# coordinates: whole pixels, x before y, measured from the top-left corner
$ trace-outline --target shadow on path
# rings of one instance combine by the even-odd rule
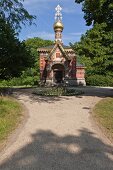
[[[33,94],[34,88],[20,89],[13,89],[13,93],[18,100],[19,98],[20,95],[24,95],[29,97],[31,103],[35,102],[42,103],[52,103],[63,100],[70,100],[71,97],[82,98],[86,96],[89,96],[102,98],[109,97],[113,97],[113,88],[109,88],[93,87],[75,87],[75,89],[79,90],[84,92],[84,94],[77,96],[61,96],[57,97],[49,96],[51,97],[44,96],[40,96]],[[27,101],[27,100],[28,99],[24,100]]]
[[[13,96],[16,97],[19,101],[20,99],[20,94],[21,96],[24,95],[27,97],[28,97],[30,98],[26,98],[23,100],[27,102],[28,101],[31,103],[37,102],[40,103],[54,103],[58,101],[65,100],[70,100],[70,98],[65,96],[49,96],[51,97],[47,96],[41,96],[34,94],[33,95],[33,90],[35,89],[17,89],[13,91]]]
[[[0,170],[112,170],[113,168],[113,160],[112,160],[106,155],[108,154],[113,157],[113,149],[112,147],[105,144],[100,140],[93,135],[96,135],[86,129],[81,129],[83,130],[80,130],[79,136],[73,136],[69,135],[65,136],[59,136],[51,131],[45,131],[41,130],[34,134],[32,134],[32,142],[22,148],[15,153],[14,153],[10,159],[5,161],[4,163],[0,165]]]

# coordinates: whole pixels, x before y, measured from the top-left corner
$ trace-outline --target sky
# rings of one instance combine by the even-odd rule
[[[53,25],[55,21],[54,17],[55,15],[55,9],[58,4],[62,7],[62,11],[63,19],[62,21],[64,26],[63,34],[63,38],[62,39],[64,44],[67,45],[71,42],[72,43],[74,43],[80,40],[81,35],[85,33],[87,29],[90,29],[85,25],[85,21],[83,18],[84,15],[82,11],[81,5],[75,3],[75,0],[24,0],[24,5],[25,9],[27,9],[29,13],[36,16],[37,17],[35,21],[36,25],[28,26],[30,25],[22,26],[22,30],[19,36],[20,40],[25,40],[29,38],[38,37],[45,39],[54,40],[54,34]]]

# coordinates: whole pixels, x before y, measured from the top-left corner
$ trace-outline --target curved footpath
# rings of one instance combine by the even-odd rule
[[[26,121],[24,126],[19,133],[15,138],[16,138],[10,145],[4,149],[0,156],[0,170],[113,170],[113,146],[110,142],[101,132],[91,119],[90,110],[97,102],[106,96],[113,96],[113,89],[99,88],[84,88],[85,93],[83,96],[73,97],[51,97],[39,97],[31,94],[32,90],[19,90],[15,92],[15,96],[27,107],[29,116]]]

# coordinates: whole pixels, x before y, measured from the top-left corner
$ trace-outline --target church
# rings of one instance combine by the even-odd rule
[[[77,62],[77,56],[73,50],[70,46],[65,46],[63,43],[62,38],[62,34],[64,27],[63,23],[62,22],[62,15],[61,11],[62,9],[59,4],[55,9],[56,10],[55,17],[55,22],[53,26],[55,34],[55,38],[54,45],[49,46],[44,48],[44,47],[38,49],[38,51],[40,59],[40,81],[44,84],[50,85],[61,84],[65,83],[69,85],[70,86],[75,86],[80,85],[84,86],[86,85],[85,78],[85,66]]]

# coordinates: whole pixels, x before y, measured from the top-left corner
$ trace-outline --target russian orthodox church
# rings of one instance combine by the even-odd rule
[[[49,85],[60,84],[67,83],[67,84],[72,86],[81,85],[86,85],[85,78],[85,67],[77,62],[77,57],[74,51],[69,46],[65,46],[62,41],[62,34],[64,27],[62,21],[62,16],[61,12],[62,8],[58,5],[55,9],[56,11],[55,18],[55,22],[53,26],[55,34],[55,40],[54,45],[49,46],[44,48],[44,47],[38,49],[40,60],[40,81],[45,84],[45,83]]]

